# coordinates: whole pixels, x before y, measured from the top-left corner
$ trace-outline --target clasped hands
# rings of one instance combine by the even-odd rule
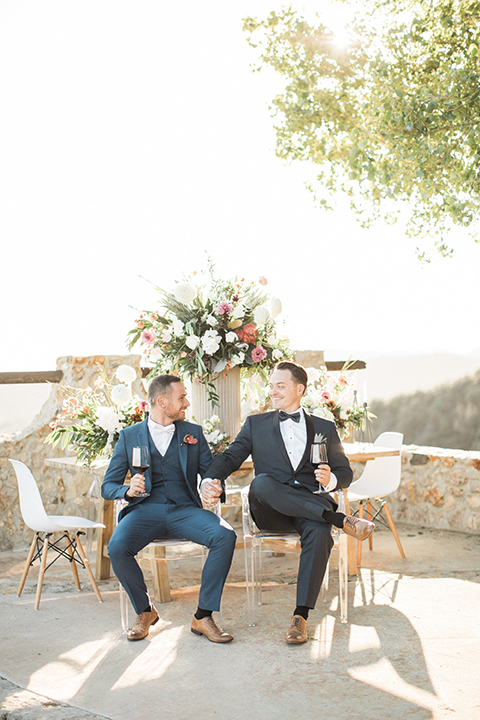
[[[207,507],[212,507],[217,504],[219,499],[223,492],[223,489],[220,480],[216,479],[212,479],[203,482],[200,489],[203,503]]]

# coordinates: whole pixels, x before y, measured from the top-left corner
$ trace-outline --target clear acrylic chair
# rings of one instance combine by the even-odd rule
[[[367,518],[390,528],[393,534],[402,558],[406,560],[406,557],[385,497],[396,491],[400,484],[401,478],[401,454],[395,456],[379,458],[367,462],[361,476],[349,486],[347,493],[349,502],[359,502],[359,508],[358,513],[359,517],[363,517],[364,511],[364,504],[366,504]],[[403,434],[396,432],[384,432],[379,435],[374,442],[376,446],[401,449],[403,440]],[[357,543],[357,564],[360,565],[361,561],[362,542]],[[369,538],[369,549],[373,549],[373,533]],[[375,505],[372,500],[376,500],[379,504]]]
[[[299,534],[295,533],[277,533],[258,530],[251,516],[249,502],[249,486],[242,488],[242,513],[245,556],[245,567],[247,598],[248,620],[249,625],[255,625],[255,609],[262,604],[262,545],[273,547],[288,552],[300,552]],[[339,592],[339,598],[340,618],[342,623],[346,623],[348,616],[348,563],[347,536],[343,531],[332,526],[332,535],[334,542],[334,547],[338,552]],[[329,573],[328,564],[321,590],[321,598],[324,599],[328,587]],[[345,512],[344,490],[339,490],[338,495],[339,512]]]
[[[89,529],[104,528],[103,524],[79,516],[61,515],[47,515],[35,478],[27,466],[19,461],[10,459],[16,474],[18,485],[21,514],[26,525],[35,532],[30,548],[22,577],[17,592],[17,596],[21,595],[30,568],[36,560],[40,560],[40,571],[37,585],[35,610],[39,609],[45,572],[62,556],[70,562],[77,589],[81,589],[77,568],[77,564],[81,565],[87,572],[98,600],[102,603],[102,598],[97,585],[79,536]],[[56,551],[54,558],[47,566],[48,550]],[[54,541],[50,538],[56,533],[61,533],[61,537]],[[72,531],[76,531],[74,537],[70,536]],[[66,542],[64,548],[62,543],[64,539]]]
[[[178,546],[179,547],[198,544],[181,538],[158,538],[141,550],[137,557],[141,560],[146,560],[153,577],[154,589],[154,599],[158,602],[171,602],[171,598],[167,562],[171,561],[175,563],[184,557],[180,555],[167,557],[167,548]],[[123,586],[119,582],[119,595],[122,631],[125,635],[129,629],[129,610],[130,604],[128,596]],[[199,544],[200,553],[195,555],[188,555],[189,558],[196,557],[201,557],[203,566],[207,557],[207,548]],[[126,503],[122,500],[116,500],[115,505],[115,520],[117,525],[119,512]],[[215,511],[219,514],[221,506],[217,505]]]

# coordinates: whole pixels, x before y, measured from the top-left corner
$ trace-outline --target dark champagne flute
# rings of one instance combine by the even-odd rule
[[[132,465],[134,470],[139,474],[144,475],[144,473],[150,466],[149,452],[148,447],[144,446],[137,446],[133,448],[132,455]],[[134,497],[148,497],[151,493],[144,492],[143,493],[139,493]]]
[[[325,443],[314,443],[311,445],[310,458],[312,464],[321,465],[328,465],[328,459],[326,445]],[[316,494],[320,494],[325,491],[321,488],[318,490],[313,492]]]

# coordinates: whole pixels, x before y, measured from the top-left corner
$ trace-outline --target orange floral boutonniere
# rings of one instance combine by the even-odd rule
[[[190,434],[186,434],[181,444],[182,445],[196,444],[198,443],[198,439],[194,437]]]

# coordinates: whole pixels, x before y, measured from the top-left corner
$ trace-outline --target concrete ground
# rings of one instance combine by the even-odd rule
[[[200,567],[198,558],[171,562],[170,572],[174,603],[156,604],[162,618],[146,640],[132,644],[121,634],[117,585],[114,579],[98,583],[105,602],[98,604],[84,571],[80,571],[83,589],[77,593],[67,564],[49,569],[39,611],[34,610],[36,572],[32,570],[21,598],[15,594],[27,551],[0,552],[0,621],[1,625],[0,684],[0,720],[90,720],[105,718],[112,720],[211,720],[217,716],[230,720],[271,720],[316,719],[421,720],[445,718],[480,720],[480,536],[398,527],[408,560],[402,561],[389,530],[375,530],[373,553],[365,549],[361,574],[349,581],[349,623],[339,623],[336,573],[332,570],[328,598],[311,613],[308,625],[310,638],[306,645],[289,647],[283,640],[295,602],[295,579],[298,554],[264,559],[265,589],[256,627],[248,627],[242,551],[237,551],[224,596],[222,626],[236,637],[229,645],[217,645],[190,633],[191,617],[196,605]]]

